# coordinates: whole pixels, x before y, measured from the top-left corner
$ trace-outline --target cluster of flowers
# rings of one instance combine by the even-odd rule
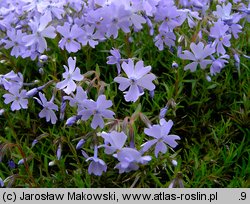
[[[214,75],[222,69],[228,61],[229,56],[226,52],[225,47],[230,48],[230,38],[237,38],[243,27],[239,22],[243,18],[249,22],[250,18],[249,14],[250,8],[250,4],[247,5],[243,0],[233,0],[235,8],[232,10],[232,3],[225,0],[218,0],[218,4],[215,11],[207,16],[211,1],[207,0],[179,0],[177,6],[174,0],[150,0],[146,1],[140,0],[122,1],[108,0],[91,0],[87,1],[69,0],[45,0],[41,1],[23,0],[7,0],[0,2],[0,31],[3,37],[0,42],[6,49],[11,48],[11,55],[15,56],[28,57],[35,59],[42,54],[45,50],[49,50],[47,43],[46,38],[54,39],[59,33],[60,39],[58,45],[61,49],[65,49],[69,52],[77,52],[83,46],[88,45],[94,48],[98,43],[110,38],[117,38],[119,30],[128,33],[132,31],[137,32],[143,29],[144,23],[148,26],[155,43],[159,50],[163,50],[166,45],[171,48],[175,47],[177,35],[179,44],[183,40],[187,40],[179,33],[175,31],[187,21],[189,28],[191,29],[200,24],[196,40],[201,41],[197,44],[193,42],[189,45],[193,53],[187,50],[181,53],[181,46],[178,50],[178,56],[183,59],[192,60],[193,62],[184,67],[194,72],[199,64],[203,70],[210,64],[210,74]],[[235,55],[236,63],[239,58],[236,50],[231,49],[231,53]],[[203,36],[209,38],[208,42],[202,40]],[[207,27],[201,27],[204,23]]]
[[[49,82],[41,86],[33,88],[28,91],[24,88],[23,78],[21,73],[16,74],[12,71],[4,75],[0,75],[0,84],[5,90],[10,92],[3,95],[5,104],[11,103],[11,110],[13,111],[28,108],[28,99],[33,97],[43,108],[39,114],[39,118],[46,118],[46,121],[55,124],[58,119],[55,112],[60,108],[53,102],[57,91],[62,90],[65,94],[61,103],[60,110],[60,118],[63,119],[67,100],[71,107],[77,107],[77,114],[67,119],[66,125],[71,126],[79,120],[85,121],[89,119],[93,116],[91,126],[94,129],[100,128],[101,130],[105,127],[104,118],[111,120],[114,119],[115,113],[109,109],[112,105],[112,101],[106,99],[106,95],[100,94],[96,101],[88,98],[87,93],[80,84],[84,82],[84,75],[80,74],[80,70],[76,65],[76,58],[68,57],[68,66],[64,65],[65,72],[62,74],[63,80],[57,83],[52,98],[48,101],[42,91],[46,87],[52,82]],[[86,153],[82,150],[83,154],[87,160],[91,160],[88,172],[97,175],[101,175],[103,171],[106,171],[107,167],[104,161],[98,158],[98,148],[105,147],[105,154],[111,154],[120,161],[115,168],[118,168],[120,173],[136,170],[139,168],[138,164],[146,164],[151,160],[151,156],[141,156],[146,152],[155,144],[155,156],[157,157],[160,152],[167,153],[167,145],[173,148],[177,146],[176,140],[181,138],[176,135],[168,135],[173,124],[171,120],[167,122],[164,118],[165,112],[160,117],[160,124],[151,126],[150,123],[147,123],[148,127],[144,129],[145,134],[155,138],[143,144],[140,151],[136,150],[134,142],[130,143],[130,147],[124,147],[127,137],[123,131],[119,132],[113,130],[107,133],[102,131],[101,136],[104,140],[104,144],[99,146],[95,145],[93,157],[88,157]],[[115,82],[119,83],[119,90],[123,91],[125,100],[135,102],[144,94],[144,90],[154,91],[155,87],[153,80],[157,77],[150,72],[152,66],[145,66],[142,60],[135,63],[133,59],[125,59],[121,60],[121,56],[118,50],[114,49],[110,51],[115,55],[109,56],[107,63],[119,65],[125,73],[127,77],[120,75],[114,78]],[[77,144],[76,149],[80,149],[86,141],[82,139]],[[60,143],[57,152],[57,158],[60,159],[62,151]],[[33,146],[39,141],[34,141]],[[23,160],[18,163],[23,164]]]
[[[233,0],[233,4],[227,1],[219,0],[215,11],[207,15],[211,0],[180,0],[177,5],[174,0],[133,0],[129,1],[123,0],[119,1],[113,0],[91,0],[87,1],[71,0],[45,0],[41,1],[25,0],[8,0],[0,2],[0,35],[4,37],[0,38],[0,45],[7,49],[11,49],[10,54],[16,57],[29,58],[33,60],[45,57],[44,52],[53,48],[47,45],[47,39],[59,38],[58,46],[70,53],[79,51],[81,47],[88,45],[94,48],[99,43],[111,38],[116,39],[120,30],[125,33],[138,32],[147,26],[157,48],[162,51],[167,45],[172,51],[178,41],[177,56],[182,59],[193,61],[184,67],[185,70],[196,71],[198,64],[203,70],[210,64],[210,74],[214,75],[220,72],[230,58],[227,48],[232,54],[239,65],[238,51],[230,47],[230,39],[237,39],[242,31],[244,25],[239,23],[242,18],[244,23],[250,21],[249,13],[250,5],[242,0]],[[88,98],[88,93],[81,86],[85,81],[85,77],[80,73],[80,69],[76,65],[76,58],[69,57],[68,66],[64,65],[63,81],[57,82],[52,96],[49,101],[42,92],[45,88],[56,82],[50,81],[41,86],[28,90],[24,89],[25,84],[21,73],[10,72],[0,76],[0,84],[8,93],[3,95],[5,104],[11,104],[12,111],[28,108],[29,99],[33,98],[43,107],[38,116],[55,125],[58,119],[55,111],[60,111],[60,119],[64,120],[64,114],[68,100],[70,107],[77,107],[77,113],[66,120],[66,125],[72,125],[79,120],[86,121],[92,118],[91,128],[96,129],[105,127],[104,119],[114,120],[115,113],[109,109],[112,105],[112,101],[106,99],[105,95],[99,94],[96,101]],[[89,158],[84,151],[83,155],[90,161],[89,172],[99,175],[107,169],[105,162],[97,157],[98,148],[105,148],[105,153],[113,155],[119,162],[116,166],[120,173],[138,169],[138,164],[147,164],[150,160],[151,156],[142,156],[155,144],[155,156],[157,157],[159,152],[166,153],[167,149],[166,144],[171,147],[176,147],[179,136],[173,135],[168,135],[172,126],[173,122],[160,117],[160,124],[150,125],[144,130],[144,134],[156,138],[143,144],[141,150],[136,150],[134,145],[124,147],[127,136],[124,132],[111,131],[107,133],[103,131],[100,135],[104,141],[103,145],[95,144],[94,156]],[[119,84],[119,88],[124,94],[125,102],[135,102],[143,95],[145,90],[153,92],[155,88],[153,82],[156,77],[151,71],[150,65],[145,67],[143,61],[136,62],[132,59],[122,59],[118,49],[113,49],[106,64],[115,64],[119,75],[113,79]],[[189,28],[197,27],[194,40],[190,44],[191,51],[187,50],[182,51],[181,43],[187,44],[188,38],[178,32],[180,27],[185,25],[186,21]],[[62,90],[66,94],[61,101],[60,108],[54,102],[58,90]],[[82,139],[76,148],[80,148],[85,143]],[[61,154],[61,144],[58,148],[58,160]],[[162,117],[167,109],[163,108],[161,112]],[[0,114],[5,110],[1,109]],[[207,27],[202,27],[204,23]]]

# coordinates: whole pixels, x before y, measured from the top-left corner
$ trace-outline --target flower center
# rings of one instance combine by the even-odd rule
[[[136,78],[132,77],[130,78],[130,82],[132,85],[136,84],[137,80]]]

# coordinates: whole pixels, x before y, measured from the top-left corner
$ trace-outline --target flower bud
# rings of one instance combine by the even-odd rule
[[[47,165],[51,166],[54,166],[55,164],[55,160],[54,160],[48,163],[50,164]]]
[[[0,116],[4,114],[3,113],[6,111],[4,109],[0,109]]]
[[[176,160],[172,160],[172,164],[175,166],[179,165],[178,164],[178,162]]]
[[[30,90],[26,93],[26,95],[29,99],[30,98],[37,94],[38,93],[38,89],[36,88],[34,88]]]
[[[173,68],[175,68],[173,69],[178,68],[178,64],[174,61],[173,60],[172,67]]]
[[[36,143],[37,145],[38,141],[36,138],[32,143],[32,145],[30,146],[34,147],[35,145]]]
[[[62,145],[63,144],[59,143],[57,150],[56,156],[57,154],[57,159],[60,160],[62,151]]]
[[[209,82],[213,81],[212,80],[210,76],[208,75],[206,75],[206,80]]]
[[[149,94],[152,100],[154,98],[154,94],[155,94],[154,90],[150,91],[149,90]]]
[[[77,119],[76,121],[76,116],[71,116],[73,117],[68,118],[66,122],[66,126],[71,126],[76,123]]]
[[[81,148],[85,142],[85,141],[86,140],[82,139],[77,143],[76,148],[76,150],[82,149]]]
[[[160,110],[159,119],[163,119],[165,116],[168,110],[168,106],[166,106]]]
[[[24,163],[24,159],[22,159],[18,161],[18,165],[23,165]]]
[[[4,183],[1,177],[0,178],[0,187],[4,187]]]

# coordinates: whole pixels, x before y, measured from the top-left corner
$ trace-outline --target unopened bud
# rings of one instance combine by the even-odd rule
[[[213,81],[212,80],[210,76],[208,75],[206,75],[206,80],[209,82]]]
[[[1,177],[0,178],[0,187],[4,187],[4,183]]]
[[[178,64],[174,61],[173,60],[172,67],[173,68],[175,68],[173,69],[178,68]]]
[[[76,116],[71,116],[73,117],[68,118],[66,122],[66,126],[71,126],[76,123]]]
[[[166,106],[160,110],[159,119],[163,119],[165,116],[168,110],[168,106]]]
[[[59,143],[57,150],[56,156],[57,154],[57,159],[60,160],[62,151],[62,145],[63,144]]]
[[[82,139],[77,143],[76,148],[76,150],[82,149],[81,148],[85,142],[85,141],[86,140]]]
[[[66,106],[66,102],[64,100],[61,104],[60,111],[60,120],[62,121],[64,118]]]
[[[24,159],[22,159],[18,161],[18,165],[23,165],[24,163]]]
[[[53,161],[49,162],[48,166],[49,165],[50,166],[54,166],[56,162],[55,161],[54,159]]]
[[[32,145],[30,146],[34,147],[35,145],[36,143],[37,145],[38,141],[36,138],[32,143]]]
[[[3,113],[6,111],[4,109],[0,109],[0,116],[4,114]]]
[[[154,98],[154,94],[155,94],[154,90],[150,91],[149,90],[149,94],[152,100]]]
[[[43,68],[39,68],[39,74],[42,75],[44,74],[44,69]]]
[[[34,88],[30,90],[26,93],[26,95],[29,99],[30,98],[37,94],[38,93],[38,89],[36,88]]]
[[[46,62],[48,60],[48,56],[46,55],[41,55],[39,58],[40,61],[42,62]]]
[[[172,164],[175,166],[179,165],[178,164],[178,162],[176,160],[172,160]]]

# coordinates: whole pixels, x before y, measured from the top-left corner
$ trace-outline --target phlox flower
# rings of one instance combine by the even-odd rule
[[[76,87],[77,87],[75,82],[73,81],[79,81],[83,80],[84,76],[80,74],[80,70],[77,66],[76,68],[76,57],[72,58],[73,57],[69,57],[68,60],[68,68],[65,64],[64,67],[65,71],[62,76],[63,76],[64,80],[60,82],[58,82],[56,86],[58,89],[62,89],[66,94],[69,94],[75,91]]]
[[[101,176],[103,172],[106,172],[107,168],[107,166],[105,162],[101,159],[98,158],[98,148],[96,145],[94,148],[94,155],[93,157],[89,157],[85,160],[87,161],[91,161],[91,162],[88,168],[88,172],[89,174],[93,174],[97,176]]]
[[[5,40],[4,38],[2,41],[4,43],[5,43],[4,49],[5,48],[7,49],[12,48],[10,55],[11,53],[11,55],[16,57],[21,56],[25,49],[25,44],[22,39],[22,38],[25,34],[20,30],[17,30],[12,28],[9,30],[7,30],[7,35],[9,39]]]
[[[223,68],[224,68],[226,63],[228,63],[227,59],[228,60],[230,58],[229,55],[224,55],[220,56],[220,57],[216,59],[214,58],[210,68],[210,72],[212,76],[218,74],[216,73],[220,73]]]
[[[115,77],[114,81],[118,83],[119,83],[119,90],[124,91],[128,88],[129,88],[129,90],[125,92],[125,98],[126,102],[131,101],[135,102],[139,97],[140,96],[144,94],[143,89],[147,89],[147,90],[151,91],[155,89],[155,85],[151,82],[157,77],[152,73],[148,74],[151,70],[151,66],[148,66],[144,67],[143,61],[138,61],[134,66],[134,63],[132,59],[128,59],[128,63],[124,62],[122,64],[122,68],[126,74],[128,78],[117,76],[119,77]]]
[[[100,145],[100,147],[104,147],[105,149],[105,153],[108,154],[112,154],[117,151],[121,150],[125,143],[127,139],[127,136],[122,132],[113,131],[109,133],[103,132],[101,134],[102,138],[104,138],[104,145]]]
[[[151,160],[151,157],[149,156],[142,156],[141,152],[140,152],[135,149],[125,147],[127,148],[123,148],[114,155],[119,161],[119,163],[114,167],[118,169],[119,169],[119,173],[129,172],[134,170],[138,170],[139,168],[139,164],[145,165],[146,164]]]
[[[117,70],[119,75],[121,71],[120,63],[121,61],[121,55],[118,49],[112,48],[114,49],[110,50],[111,56],[108,56],[107,59],[108,59],[107,64],[116,64]]]
[[[76,41],[81,35],[84,35],[84,31],[76,24],[72,25],[67,22],[65,22],[63,26],[57,26],[57,31],[63,36],[61,40],[59,42],[59,47],[62,49],[66,48],[66,49],[69,53],[72,52],[76,52],[81,49],[80,43]]]
[[[94,129],[95,129],[99,126],[101,128],[105,127],[104,126],[104,122],[103,118],[106,118],[113,119],[115,114],[113,111],[109,110],[106,110],[112,106],[112,101],[110,100],[106,100],[106,96],[104,95],[100,95],[97,100],[97,101],[90,100],[86,100],[84,103],[84,109],[78,112],[78,113],[83,121],[88,120],[93,114],[93,118],[91,123],[91,127]]]
[[[226,52],[226,51],[223,46],[230,47],[231,45],[230,41],[231,35],[232,34],[227,34],[229,27],[228,25],[225,25],[223,21],[219,21],[213,24],[215,25],[212,28],[211,26],[210,35],[211,37],[215,38],[214,43],[213,41],[213,46],[217,46],[216,47],[217,54],[222,54],[223,56]]]
[[[190,69],[191,73],[192,72],[196,71],[198,64],[199,64],[202,69],[205,69],[207,65],[212,63],[212,60],[206,58],[215,52],[215,48],[210,45],[203,46],[205,45],[201,42],[199,42],[196,46],[196,44],[192,42],[190,46],[192,52],[191,52],[187,50],[183,51],[183,54],[179,54],[179,57],[182,59],[188,60],[192,60],[193,62],[189,64],[184,67],[184,70],[186,70]]]
[[[42,118],[46,118],[47,123],[48,122],[51,121],[52,124],[55,124],[57,120],[57,117],[55,113],[54,114],[54,110],[57,111],[58,111],[58,106],[54,104],[52,100],[48,101],[47,100],[45,97],[45,95],[40,92],[39,91],[39,95],[40,99],[39,99],[35,97],[33,98],[36,99],[39,104],[43,107],[42,111],[39,113],[39,117]]]
[[[164,31],[160,31],[160,33],[156,36],[155,37],[154,41],[156,46],[157,46],[160,51],[162,51],[164,48],[164,44],[168,46],[169,47],[175,46],[175,43],[176,37],[174,33],[170,31],[166,32]]]
[[[79,37],[78,40],[78,41],[82,43],[83,46],[86,46],[88,43],[93,49],[98,44],[98,40],[96,40],[102,37],[96,32],[95,31],[95,27],[94,25],[88,26],[90,25],[85,25],[84,28],[84,34]]]
[[[76,94],[74,95],[73,93],[69,94],[72,96],[64,96],[63,99],[65,100],[69,100],[69,104],[72,108],[73,107],[77,106],[78,108],[78,112],[82,110],[84,107],[84,103],[86,99],[87,101],[87,95],[86,90],[85,92],[81,86],[77,86],[76,90]]]
[[[168,145],[173,148],[174,148],[178,145],[176,141],[174,140],[179,140],[180,138],[179,136],[175,135],[169,135],[170,129],[171,129],[173,125],[173,121],[171,120],[170,119],[167,123],[165,119],[161,119],[160,122],[160,124],[154,125],[149,128],[145,128],[144,131],[145,134],[154,138],[156,138],[148,141],[142,145],[142,152],[145,152],[154,145],[155,145],[155,150],[154,152],[156,157],[158,157],[159,152],[166,153],[167,151],[167,145]]]
[[[241,32],[242,26],[238,24],[238,23],[242,17],[242,15],[238,13],[235,13],[231,14],[232,9],[232,5],[229,1],[228,4],[218,5],[216,7],[216,11],[213,12],[214,15],[218,18],[225,22],[229,27],[230,32],[232,33],[235,39],[236,39],[239,37],[238,34],[239,33]]]
[[[0,75],[0,85],[2,85],[3,86],[5,90],[9,90],[10,88],[17,87],[15,88],[20,89],[23,85],[23,75],[19,72],[16,74],[13,70],[8,73],[4,75]]]
[[[27,91],[25,90],[21,90],[20,92],[19,87],[16,87],[14,86],[8,90],[10,92],[8,93],[3,95],[4,99],[5,97],[4,103],[7,104],[11,103],[12,102],[11,106],[11,110],[13,111],[18,110],[22,109],[20,108],[27,109],[28,107],[28,102],[26,94]]]
[[[35,16],[33,21],[30,22],[29,25],[32,30],[32,34],[29,34],[22,37],[22,39],[25,43],[26,46],[36,46],[37,51],[41,53],[43,53],[47,48],[47,43],[45,37],[49,38],[53,38],[52,39],[56,37],[55,29],[54,27],[50,25],[48,27],[48,23],[52,20],[47,18],[49,17],[46,15],[40,17]]]

